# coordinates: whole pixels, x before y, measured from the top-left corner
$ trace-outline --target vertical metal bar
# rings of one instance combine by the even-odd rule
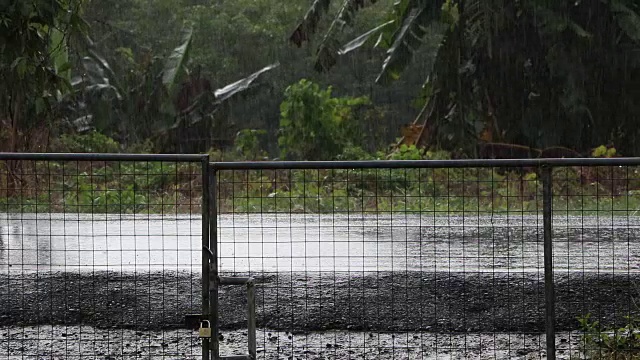
[[[543,196],[543,216],[544,238],[544,267],[545,289],[545,304],[546,316],[545,323],[546,337],[547,359],[552,360],[556,360],[555,327],[555,295],[553,265],[552,222],[553,218],[552,205],[553,198],[552,189],[552,167],[545,165],[542,168]]]
[[[218,254],[217,207],[217,170],[210,166],[209,177],[209,195],[210,199],[209,214],[210,239],[209,244],[210,253],[209,270],[209,298],[210,308],[209,319],[212,329],[211,347],[213,360],[218,360],[220,356],[219,350],[218,307]]]
[[[248,337],[248,349],[249,355],[252,359],[256,359],[257,355],[256,327],[256,315],[255,292],[255,287],[253,281],[247,282],[247,303]]]
[[[210,176],[209,171],[209,163],[208,158],[204,158],[202,162],[202,236],[202,307],[201,311],[204,317],[209,314],[209,255],[207,250],[210,244],[209,219],[210,211],[209,180]],[[202,338],[202,360],[210,360],[210,340],[206,338]]]

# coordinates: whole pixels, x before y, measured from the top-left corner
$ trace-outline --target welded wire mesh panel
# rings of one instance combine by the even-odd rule
[[[638,166],[583,167],[560,167],[555,169],[553,178],[554,198],[554,216],[553,223],[557,326],[558,330],[564,333],[559,342],[576,358],[630,359],[640,357],[640,340],[636,326],[639,313],[638,303],[640,293],[639,282],[640,254],[638,247],[640,224],[638,213],[640,209],[640,178]]]
[[[0,359],[60,359],[199,358],[201,342],[195,331],[184,327],[184,316],[188,313],[199,313],[201,305],[202,185],[201,163],[195,162],[157,161],[55,161],[50,157],[45,160],[0,160]]]
[[[257,283],[258,355],[267,359],[285,358],[380,359],[545,358],[544,282],[542,200],[542,184],[535,169],[460,168],[376,169],[367,167],[354,169],[220,170],[218,189],[218,249],[221,274],[256,277]],[[242,349],[245,303],[242,289],[221,288],[220,296],[221,354],[233,354]]]

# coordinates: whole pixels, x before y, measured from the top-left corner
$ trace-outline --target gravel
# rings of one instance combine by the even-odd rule
[[[519,336],[504,333],[455,335],[411,332],[398,334],[339,331],[313,332],[303,336],[261,328],[258,332],[258,359],[385,359],[540,359],[546,356],[544,336],[533,334]],[[4,359],[23,359],[28,356],[43,359],[95,358],[112,360],[145,358],[150,359],[201,359],[201,342],[194,333],[177,330],[153,331],[140,331],[116,329],[98,329],[86,326],[43,326],[18,328],[14,327],[0,328],[0,357]],[[246,352],[246,331],[223,332],[221,355],[238,355]],[[579,349],[579,335],[571,333],[559,333],[556,342],[558,346],[558,359],[580,358]]]
[[[542,279],[532,273],[494,273],[398,272],[352,273],[286,273],[255,275],[258,310],[259,341],[266,355],[279,353],[312,358],[344,358],[345,354],[358,358],[388,358],[399,348],[406,358],[437,356],[484,358],[527,358],[541,356],[540,334],[544,331],[544,287]],[[113,272],[73,273],[3,274],[0,283],[0,327],[3,331],[0,355],[32,351],[61,351],[71,345],[80,351],[100,339],[109,339],[89,352],[93,355],[100,351],[107,360],[172,351],[166,358],[187,358],[199,350],[199,341],[194,331],[184,326],[184,315],[200,311],[201,281],[199,276],[185,272],[117,273]],[[556,275],[557,327],[559,332],[568,333],[578,328],[577,317],[590,312],[605,325],[621,324],[629,313],[637,314],[631,299],[637,295],[638,274],[565,273]],[[225,346],[232,350],[246,338],[245,308],[246,301],[244,289],[237,287],[223,287],[220,292],[220,317]],[[47,343],[38,342],[35,350],[26,339],[43,338],[40,326],[49,326]],[[525,333],[529,334],[535,346],[527,346]],[[458,334],[454,340],[448,340],[444,333]],[[29,336],[15,340],[20,331]],[[562,344],[575,345],[574,340],[566,340]],[[268,340],[275,335],[278,341]]]

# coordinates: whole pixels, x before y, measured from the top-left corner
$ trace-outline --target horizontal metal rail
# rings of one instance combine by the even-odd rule
[[[256,358],[249,355],[231,355],[229,356],[223,356],[219,358],[222,360],[253,360]]]
[[[629,166],[640,165],[640,157],[633,157],[629,158],[563,158],[541,159],[473,159],[451,160],[382,160],[360,161],[275,161],[253,162],[214,162],[210,165],[217,170],[275,170],[280,169],[285,170],[292,169],[397,169],[420,168],[456,168],[521,167],[564,166]]]
[[[449,160],[376,160],[354,161],[262,161],[240,162],[212,162],[211,166],[217,170],[303,169],[359,169],[442,168],[487,167],[531,167],[552,166],[627,166],[640,165],[640,157],[631,157],[629,158],[563,158],[541,159],[471,159]],[[132,154],[80,153],[12,153],[0,152],[0,160],[72,161],[166,161],[199,162],[209,158],[208,154]]]
[[[220,285],[252,285],[254,281],[253,278],[247,277],[219,277],[219,281]]]
[[[200,162],[204,160],[208,160],[209,155],[205,154],[121,154],[115,153],[111,154],[103,153],[14,153],[0,152],[0,160],[15,160],[38,161],[157,161],[180,162]]]

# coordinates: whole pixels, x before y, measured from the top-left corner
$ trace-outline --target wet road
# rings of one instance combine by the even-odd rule
[[[220,269],[224,271],[308,271],[419,271],[486,272],[537,272],[543,268],[543,245],[542,218],[534,215],[482,215],[478,216],[390,215],[381,214],[368,216],[276,214],[238,215],[220,215],[218,224]],[[181,270],[200,270],[202,237],[201,219],[184,217],[54,214],[0,214],[0,271],[56,270],[77,271],[107,270],[124,271]],[[554,218],[554,263],[557,271],[604,272],[636,272],[640,267],[640,217],[563,217]]]

